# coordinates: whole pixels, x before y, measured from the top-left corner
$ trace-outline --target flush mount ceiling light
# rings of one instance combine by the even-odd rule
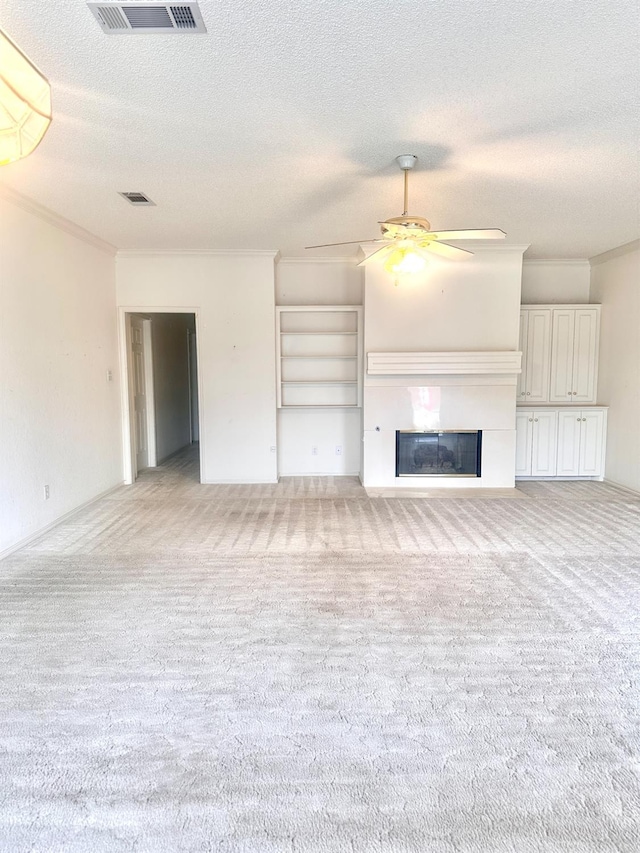
[[[373,260],[384,262],[384,268],[397,277],[401,275],[420,273],[428,261],[428,253],[432,253],[448,259],[457,260],[470,257],[473,253],[467,250],[448,245],[445,241],[492,239],[503,239],[507,235],[502,230],[494,228],[441,231],[430,231],[431,225],[427,219],[408,213],[408,178],[417,161],[416,155],[400,155],[395,159],[404,174],[404,208],[401,216],[389,218],[381,223],[382,239],[350,241],[305,247],[311,249],[365,243],[386,243],[358,264],[363,266]]]
[[[42,139],[51,122],[51,92],[49,82],[36,67],[2,30],[0,30],[0,165],[9,164],[27,156],[34,150]]]

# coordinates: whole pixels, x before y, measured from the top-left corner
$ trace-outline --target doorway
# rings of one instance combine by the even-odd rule
[[[195,311],[170,312],[126,309],[122,311],[121,321],[123,326],[125,380],[123,399],[126,411],[124,421],[125,483],[133,483],[142,472],[161,466],[180,453],[184,454],[191,447],[200,459],[199,444],[201,407],[199,403],[197,320]]]

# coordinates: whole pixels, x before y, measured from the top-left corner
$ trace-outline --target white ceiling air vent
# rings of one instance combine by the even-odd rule
[[[140,192],[120,192],[119,194],[133,205],[136,206],[156,206],[152,200],[144,194]]]
[[[189,33],[207,33],[197,1],[192,1],[162,3],[139,0],[124,2],[107,0],[106,2],[87,2],[88,6],[105,33],[110,34]]]

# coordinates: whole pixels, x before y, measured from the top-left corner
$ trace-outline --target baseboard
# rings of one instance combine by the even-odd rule
[[[203,485],[254,485],[277,484],[278,480],[274,479],[257,480],[255,479],[232,479],[228,480],[202,480],[199,482]]]
[[[0,562],[10,555],[23,548],[71,517],[96,502],[107,496],[124,485],[122,481],[113,486],[65,513],[37,531],[22,539],[0,552]]]
[[[640,491],[634,490],[629,487],[616,482],[610,479],[606,478],[602,481],[607,484],[622,490],[637,498],[640,497]]]

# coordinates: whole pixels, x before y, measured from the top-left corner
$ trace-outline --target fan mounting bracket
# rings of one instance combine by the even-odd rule
[[[404,154],[396,157],[396,161],[401,169],[405,171],[413,169],[418,159],[416,155],[410,154]]]

